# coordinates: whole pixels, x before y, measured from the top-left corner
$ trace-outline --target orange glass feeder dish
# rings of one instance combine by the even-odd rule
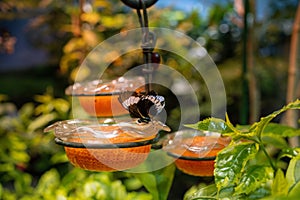
[[[76,83],[68,87],[65,92],[68,95],[76,96],[79,101],[81,106],[88,115],[95,117],[107,117],[120,116],[128,114],[128,112],[121,104],[118,99],[120,94],[124,92],[135,92],[144,91],[144,77],[135,77],[131,79],[127,79],[123,77],[117,79],[109,82],[104,82],[100,80],[96,80],[88,82],[82,83]]]
[[[153,128],[145,136],[143,130],[134,128],[134,122],[115,123],[107,119],[109,121],[85,120],[69,120],[57,122],[45,129],[45,132],[54,131],[54,135],[56,136],[55,141],[58,144],[63,145],[67,156],[70,162],[76,167],[92,171],[105,171],[109,172],[114,171],[120,171],[136,167],[137,166],[146,160],[151,149],[151,144],[156,142],[158,139],[158,134],[157,134],[161,127]]]
[[[183,130],[176,132],[165,142],[164,149],[168,155],[176,159],[175,162],[176,167],[183,172],[190,175],[197,176],[206,177],[214,175],[214,168],[215,160],[217,153],[229,144],[230,140],[229,138],[221,137],[219,133],[209,132],[202,132],[195,130]]]

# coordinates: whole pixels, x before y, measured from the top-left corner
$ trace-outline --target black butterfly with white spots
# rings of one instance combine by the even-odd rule
[[[134,118],[138,118],[137,122],[140,123],[148,123],[150,122],[152,117],[160,113],[164,107],[165,105],[165,101],[164,97],[159,95],[154,91],[153,90],[146,94],[143,94],[135,92],[133,93],[129,96],[128,93],[124,93],[119,96],[119,100],[123,106],[123,107],[129,111],[131,117]]]

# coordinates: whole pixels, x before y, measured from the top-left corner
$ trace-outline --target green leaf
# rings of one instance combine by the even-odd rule
[[[125,199],[126,195],[127,197],[127,192],[125,187],[120,180],[115,180],[117,181],[112,182],[111,187],[111,195],[112,199],[117,200],[121,200]]]
[[[248,142],[244,142],[246,143],[243,143],[231,145],[225,148],[221,151],[219,153],[216,159],[215,172],[214,171],[216,185],[219,191],[223,188],[234,186],[239,183],[239,178],[241,177],[245,167],[248,161],[254,157],[258,151],[259,147],[258,144]]]
[[[298,156],[291,159],[286,173],[286,177],[288,185],[290,189],[291,190],[294,186],[300,182],[300,156]]]
[[[233,130],[229,128],[227,124],[224,120],[216,118],[208,118],[206,119],[198,122],[194,124],[190,124],[184,125],[187,127],[203,131],[209,131],[221,133],[229,133],[233,132]]]
[[[262,139],[263,144],[267,144],[266,145],[270,144],[275,147],[281,149],[288,148],[289,146],[287,142],[283,137],[272,133],[267,133],[269,134],[263,134],[261,139]]]
[[[42,196],[45,197],[53,197],[55,196],[54,191],[56,191],[60,184],[60,178],[59,174],[55,169],[51,169],[42,175],[36,188],[36,192]]]
[[[124,185],[125,185],[127,190],[131,191],[140,189],[143,186],[140,180],[134,177],[129,178],[124,180]]]
[[[300,182],[297,182],[291,189],[288,195],[289,199],[299,199],[300,193]]]
[[[43,128],[44,127],[56,118],[56,114],[55,113],[51,113],[49,114],[45,114],[38,117],[29,124],[28,129],[29,132],[32,132],[40,128]]]
[[[1,183],[0,184],[0,198],[3,198],[3,192],[4,194],[3,190],[3,187]]]
[[[175,165],[171,164],[166,167],[152,172],[142,173],[137,173],[133,175],[138,178],[142,183],[144,186],[153,197],[153,199],[158,200],[166,200],[173,181],[175,169]]]
[[[290,109],[300,109],[300,100],[297,100],[285,106],[279,110],[276,111],[265,117],[262,117],[260,121],[256,123],[255,123],[251,126],[250,130],[256,133],[258,137],[260,137],[264,131],[264,130],[266,127],[270,122],[272,120],[280,114]]]
[[[275,123],[269,123],[265,128],[262,134],[263,136],[266,135],[271,135],[269,134],[276,135],[282,137],[289,137],[300,136],[300,129],[299,129],[284,125]]]
[[[209,185],[201,184],[199,186],[195,187],[195,186],[191,188],[186,192],[184,196],[184,200],[188,200],[203,199],[216,199],[217,191],[216,185],[214,184]]]
[[[254,165],[245,169],[245,171],[240,179],[238,184],[236,188],[235,189],[235,194],[244,194],[248,195],[261,187],[273,178],[273,170],[271,167],[267,166]]]
[[[32,177],[31,175],[26,173],[22,173],[22,174],[16,177],[14,184],[15,189],[17,194],[22,194],[26,192],[30,192],[31,189],[32,191],[31,185],[32,181]]]
[[[60,113],[66,113],[68,112],[70,107],[69,102],[63,99],[59,98],[54,100],[53,99],[53,104],[56,110]]]
[[[282,149],[280,153],[277,158],[278,160],[284,157],[292,158],[298,155],[300,151],[300,149],[298,148],[291,148],[290,147]]]
[[[124,200],[153,200],[153,199],[151,195],[151,194],[143,192],[130,192]]]
[[[288,192],[288,184],[286,179],[285,179],[283,171],[280,169],[278,169],[276,173],[275,178],[272,185],[272,196],[286,196]]]

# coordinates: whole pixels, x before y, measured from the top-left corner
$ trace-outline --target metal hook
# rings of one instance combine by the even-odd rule
[[[132,8],[137,9],[143,9],[140,4],[139,1],[140,0],[121,0],[124,4]],[[158,0],[143,0],[145,4],[146,8],[148,8],[155,4]]]

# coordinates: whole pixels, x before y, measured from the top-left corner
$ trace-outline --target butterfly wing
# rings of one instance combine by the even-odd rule
[[[143,122],[148,122],[151,120],[151,116],[154,116],[158,114],[163,109],[165,104],[164,99],[164,97],[158,95],[153,91],[152,91],[145,95],[138,93],[134,92],[129,96],[125,96],[129,94],[123,94],[119,96],[119,100],[122,104],[124,108],[128,110],[132,118],[138,118]]]

